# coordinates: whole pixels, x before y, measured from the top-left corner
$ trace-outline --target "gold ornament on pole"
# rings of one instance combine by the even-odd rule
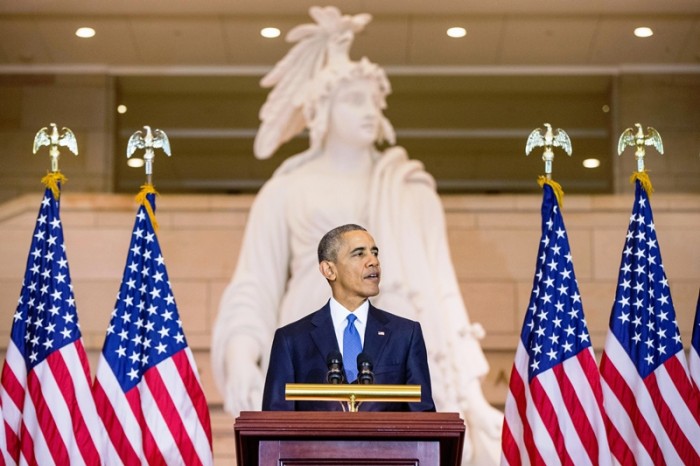
[[[34,139],[33,150],[34,155],[43,146],[48,146],[51,159],[51,171],[44,176],[41,181],[45,186],[51,190],[55,199],[58,200],[60,196],[60,184],[67,181],[66,177],[60,172],[58,162],[60,154],[59,146],[65,147],[77,156],[78,152],[77,141],[74,134],[69,128],[63,127],[59,133],[56,123],[50,123],[49,127],[44,127],[37,132]]]
[[[153,208],[147,197],[148,194],[158,194],[154,187],[152,182],[153,162],[155,155],[155,149],[162,149],[168,157],[172,156],[168,137],[164,131],[157,129],[152,131],[150,126],[143,126],[144,131],[139,130],[132,134],[128,141],[126,154],[128,159],[132,156],[137,149],[144,149],[145,151],[143,158],[145,162],[146,184],[142,185],[141,190],[136,197],[136,201],[145,207],[155,231],[157,234],[158,225]]]
[[[77,141],[73,132],[69,128],[63,127],[59,133],[56,123],[50,123],[49,127],[45,127],[39,130],[35,136],[33,147],[33,152],[35,155],[41,146],[49,146],[49,154],[51,158],[51,172],[55,173],[59,172],[58,161],[60,155],[59,146],[67,147],[70,152],[74,153],[77,157],[78,151]]]
[[[552,180],[552,168],[554,156],[553,147],[560,147],[567,155],[571,156],[572,152],[571,140],[566,132],[560,128],[553,130],[549,123],[544,123],[546,130],[542,133],[542,128],[538,128],[532,131],[528,137],[525,150],[526,156],[530,154],[535,147],[544,147],[542,159],[545,163],[545,175],[539,177],[538,182],[541,188],[545,184],[551,185],[560,207],[563,205],[563,189],[558,183]]]
[[[631,183],[638,179],[649,196],[651,196],[653,189],[650,179],[645,169],[645,146],[653,146],[662,156],[664,152],[662,138],[654,127],[647,127],[647,133],[645,134],[640,123],[635,123],[635,129],[631,128],[624,130],[619,139],[618,144],[618,156],[620,156],[627,146],[636,147],[635,154],[635,158],[637,162],[637,170],[631,177]]]
[[[570,157],[572,153],[572,148],[570,139],[568,135],[563,129],[558,128],[554,131],[549,123],[543,123],[546,129],[543,134],[542,128],[538,128],[532,131],[528,137],[525,152],[527,156],[536,147],[544,147],[542,159],[545,163],[545,176],[547,180],[551,180],[552,168],[552,163],[554,158],[553,147],[559,147],[567,153]]]
[[[143,126],[144,131],[139,130],[132,134],[128,141],[126,154],[129,159],[137,149],[146,149],[143,158],[145,162],[145,171],[147,178],[146,185],[152,185],[152,170],[155,153],[154,149],[162,149],[167,156],[171,156],[171,151],[168,137],[164,131],[157,129],[152,131],[150,126]]]
[[[647,133],[645,134],[640,123],[635,123],[636,130],[632,128],[627,128],[621,135],[618,142],[618,156],[620,156],[627,146],[636,147],[635,156],[637,163],[637,171],[641,173],[645,171],[644,159],[645,157],[645,146],[653,146],[662,156],[664,152],[663,143],[661,137],[657,130],[652,127],[647,127]]]

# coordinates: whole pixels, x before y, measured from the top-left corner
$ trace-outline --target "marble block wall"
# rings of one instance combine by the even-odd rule
[[[531,288],[539,239],[541,195],[446,195],[441,197],[446,213],[451,250],[465,302],[472,321],[482,323],[488,334],[481,343],[492,368],[483,386],[488,399],[499,407],[504,403],[510,369]],[[195,355],[213,417],[217,464],[233,464],[233,419],[221,410],[222,399],[214,384],[209,363],[210,338],[221,294],[234,271],[252,195],[170,195],[163,193],[158,199],[159,238],[186,335]],[[69,183],[64,190],[61,209],[67,252],[81,326],[94,371],[124,268],[137,205],[131,195],[71,193]],[[602,350],[615,289],[623,242],[632,206],[633,193],[614,195],[572,195],[564,197],[564,215],[587,320],[598,356]],[[689,344],[700,278],[700,194],[654,194],[651,200],[663,259],[684,343]],[[31,193],[0,205],[0,354],[6,348],[42,192]],[[310,311],[320,303],[310,303]]]

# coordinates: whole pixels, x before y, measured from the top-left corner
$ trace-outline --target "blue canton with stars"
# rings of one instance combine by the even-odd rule
[[[145,207],[141,205],[137,214],[122,282],[103,347],[103,355],[115,374],[122,388],[126,392],[138,384],[147,370],[181,350],[187,346],[159,244],[156,234]],[[149,194],[147,200],[155,210],[155,194]]]
[[[45,360],[51,353],[81,338],[73,292],[65,249],[59,202],[55,199],[50,189],[46,189],[38,215],[29,254],[23,283],[12,325],[11,338],[25,359],[28,371]]]
[[[663,267],[652,214],[651,206],[646,192],[637,179],[634,204],[622,256],[615,301],[613,305],[610,323],[611,330],[629,355],[641,377],[646,377],[669,358],[682,349],[681,339],[671,298],[670,291]]]
[[[574,271],[570,248],[564,222],[553,189],[546,183],[543,188],[542,219],[542,237],[539,248],[531,299],[527,310],[521,335],[521,339],[529,357],[529,380],[591,346],[589,334],[584,318],[581,299]]]

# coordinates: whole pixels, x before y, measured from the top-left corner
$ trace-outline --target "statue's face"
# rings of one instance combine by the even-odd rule
[[[328,126],[328,138],[335,138],[354,145],[363,146],[373,145],[378,136],[381,113],[377,104],[379,90],[376,82],[368,79],[358,79],[341,84],[332,98]]]

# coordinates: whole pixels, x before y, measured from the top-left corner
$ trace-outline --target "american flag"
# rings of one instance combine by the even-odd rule
[[[669,287],[662,263],[651,207],[647,193],[637,178],[635,199],[622,255],[617,289],[600,369],[604,393],[604,404],[609,422],[608,428],[610,445],[617,460],[623,464],[700,465],[700,429],[697,402],[689,376]]]
[[[690,375],[696,387],[700,393],[700,289],[699,292],[693,329],[692,334],[692,342],[689,357]]]
[[[602,394],[598,372],[584,315],[565,226],[553,189],[547,182],[543,187],[542,222],[542,233],[531,296],[514,361],[506,403],[502,440],[501,465],[546,464],[608,465],[612,463],[606,436],[602,407]]]
[[[2,372],[0,393],[9,463],[48,465],[100,464],[103,433],[91,393],[91,379],[87,357],[82,341],[64,242],[63,230],[59,212],[59,202],[47,187],[39,210],[22,287],[13,321],[10,340]]]
[[[109,439],[105,456],[107,464],[131,464],[205,465],[212,464],[211,428],[207,404],[199,379],[194,359],[186,341],[156,233],[146,207],[147,202],[155,211],[155,194],[151,192],[138,210],[121,285],[103,346],[93,390],[98,411],[106,427]]]

